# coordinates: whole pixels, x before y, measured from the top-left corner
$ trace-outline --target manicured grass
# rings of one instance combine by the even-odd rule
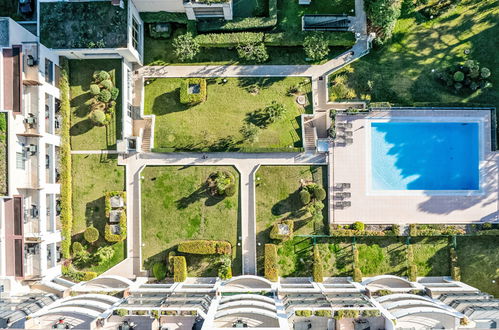
[[[311,111],[310,105],[304,109],[295,102],[297,96],[287,96],[288,89],[298,83],[303,82],[305,78],[227,78],[226,84],[219,78],[207,79],[207,100],[200,104],[192,106],[184,105],[179,102],[179,92],[182,79],[178,78],[162,78],[153,80],[145,89],[145,97],[144,110],[146,114],[156,114],[154,148],[167,148],[171,151],[176,150],[225,150],[229,149],[223,142],[232,137],[235,143],[229,143],[230,149],[245,151],[260,150],[264,148],[282,148],[301,147],[300,114]],[[249,113],[269,105],[274,101],[283,104],[286,110],[285,115],[276,122],[259,132],[257,141],[252,143],[243,139],[240,131]],[[250,94],[248,87],[254,84],[261,86],[258,95]],[[310,94],[310,82],[305,85],[306,93]],[[310,101],[311,96],[307,95]]]
[[[358,239],[356,245],[359,252],[359,266],[364,276],[373,276],[383,274],[391,274],[405,277],[407,269],[406,246],[404,240],[400,238],[374,237]]]
[[[116,140],[121,136],[121,94],[117,99],[115,120],[109,125],[100,127],[93,124],[88,118],[90,112],[91,96],[89,89],[92,80],[92,76],[95,71],[104,70],[110,72],[116,87],[121,88],[121,60],[116,60],[107,59],[105,60],[69,60],[70,76],[71,114],[71,146],[73,150],[87,150],[114,149],[116,145]]]
[[[307,181],[312,180],[326,188],[327,188],[327,170],[325,166],[261,166],[256,175],[256,206],[257,228],[257,242],[261,243],[257,250],[258,265],[263,273],[263,245],[271,241],[269,235],[273,224],[279,220],[294,220],[294,224],[295,234],[324,234],[324,223],[327,223],[327,207],[323,211],[324,221],[319,223],[315,223],[310,215],[302,205],[299,196],[300,180],[302,179]],[[294,243],[286,243],[283,247],[279,254],[281,262],[288,265],[282,267],[295,269],[290,265],[293,261],[295,257],[294,248]]]
[[[185,33],[186,29],[180,28],[175,30],[172,37],[168,39],[154,39],[149,37],[146,32],[144,39],[144,64],[147,65],[239,65],[255,64],[254,62],[246,61],[239,58],[236,49],[220,48],[203,48],[199,54],[194,57],[194,59],[188,62],[179,62],[172,49],[172,43],[174,36]],[[269,60],[262,64],[271,65],[298,65],[321,64],[343,53],[346,49],[342,47],[330,47],[330,53],[324,60],[318,61],[307,61],[303,47],[267,47],[267,51],[269,55]]]
[[[414,257],[414,261],[417,267],[418,272],[418,276],[450,276],[450,262],[448,238],[428,237],[426,238],[411,238],[411,244],[413,245]]]
[[[170,166],[166,167],[146,167],[142,173],[142,254],[146,269],[154,262],[160,260],[166,260],[166,256],[169,251],[176,251],[176,245],[184,240],[195,239],[204,239],[225,240],[231,242],[235,251],[237,241],[239,220],[238,203],[238,189],[234,196],[224,198],[212,197],[207,194],[204,185],[207,178],[211,173],[220,170],[226,170],[232,172],[236,178],[236,187],[238,187],[238,174],[232,167],[210,166],[191,166],[179,167]],[[187,255],[187,263],[189,276],[216,276],[217,270],[214,266],[214,258],[191,255]],[[234,275],[240,274],[241,268],[240,258],[238,252],[234,253],[233,270]]]
[[[496,37],[499,32],[497,21],[499,10],[494,0],[479,1],[468,0],[460,2],[458,6],[439,18],[427,21],[416,13],[398,21],[392,40],[380,49],[373,49],[370,53],[334,75],[347,75],[347,86],[353,89],[356,95],[352,98],[359,98],[363,95],[369,94],[372,102],[390,102],[394,104],[409,106],[433,103],[432,105],[460,103],[482,103],[499,107],[499,59],[496,55],[499,51],[499,44]],[[450,64],[463,62],[467,59],[477,60],[481,65],[489,68],[492,73],[490,80],[494,87],[484,90],[480,90],[469,95],[456,95],[436,79],[437,71]],[[471,50],[469,56],[464,53],[465,49]]]
[[[107,191],[124,191],[124,168],[117,165],[117,160],[116,156],[110,155],[72,155],[73,198],[73,234],[77,234],[82,232],[90,225],[95,226],[100,232],[100,236],[104,236],[104,227],[107,222],[105,214],[105,200],[104,196]]]
[[[324,276],[352,276],[353,262],[353,256],[351,239],[346,238],[345,238],[331,240],[331,239],[318,240],[319,251],[323,262],[323,272]]]
[[[461,277],[462,281],[483,291],[493,295],[499,299],[499,245],[497,236],[478,236],[476,237],[457,237],[457,247],[458,263],[461,269]]]
[[[73,241],[79,241],[90,249],[88,251],[92,253],[99,247],[111,245],[115,252],[113,257],[101,264],[89,266],[80,270],[96,272],[100,274],[122,261],[125,257],[126,242],[110,243],[104,239],[104,228],[108,220],[105,214],[105,207],[104,196],[106,191],[124,190],[124,168],[117,165],[117,161],[116,156],[98,155],[72,155],[73,199],[72,207],[73,209]],[[91,247],[83,238],[81,234],[91,224],[99,230],[99,239]]]

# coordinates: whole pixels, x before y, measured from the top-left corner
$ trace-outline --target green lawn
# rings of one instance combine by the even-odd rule
[[[406,276],[407,266],[407,258],[405,242],[403,238],[391,237],[370,237],[368,238],[361,238],[357,240],[357,246],[359,253],[359,266],[364,276],[374,276],[382,274],[391,274],[401,276]]]
[[[104,60],[69,60],[71,104],[71,127],[70,131],[71,139],[71,145],[73,150],[88,150],[115,149],[117,138],[120,138],[121,130],[121,95],[117,99],[115,120],[110,125],[100,127],[93,124],[88,118],[90,110],[90,104],[91,96],[89,89],[94,71],[106,70],[110,73],[115,84],[119,89],[121,86],[121,60],[115,60],[108,59]]]
[[[245,17],[262,17],[268,15],[268,0],[233,0],[233,12],[234,18]]]
[[[318,240],[319,251],[323,262],[323,272],[324,276],[352,276],[353,266],[352,240],[349,238],[337,238],[335,239],[324,239]]]
[[[169,151],[178,150],[227,150],[229,145],[230,149],[244,151],[266,151],[261,148],[285,148],[290,151],[292,147],[301,147],[300,114],[311,111],[311,105],[304,108],[295,103],[296,96],[287,96],[288,89],[298,83],[303,82],[305,78],[228,78],[227,83],[223,83],[221,78],[207,79],[207,100],[203,103],[193,106],[182,105],[179,101],[181,78],[161,78],[153,80],[145,89],[144,110],[146,114],[156,114],[154,147]],[[249,113],[269,105],[274,101],[283,104],[286,110],[285,115],[280,119],[266,128],[260,130],[256,141],[252,143],[242,138],[240,131]],[[257,95],[251,94],[247,87],[256,84],[261,89]],[[309,101],[311,100],[310,91],[310,82],[305,87]],[[234,142],[224,144],[231,136]]]
[[[499,64],[497,36],[499,32],[498,16],[499,8],[494,0],[475,1],[471,0],[464,0],[454,9],[436,19],[428,21],[417,14],[398,20],[392,40],[382,48],[372,50],[370,54],[362,58],[334,75],[347,75],[347,86],[355,90],[351,98],[359,98],[363,95],[370,95],[371,101],[392,103],[407,106],[432,103],[437,104],[448,104],[470,102],[488,104],[499,108]],[[462,62],[467,59],[475,59],[492,71],[491,80],[493,87],[467,96],[456,95],[437,81],[435,72],[431,70],[439,70],[447,65]],[[464,53],[465,49],[471,50],[469,56]]]
[[[79,241],[86,245],[81,234],[88,226],[92,225],[98,229],[100,234],[99,240],[89,249],[92,251],[99,247],[111,244],[104,240],[104,227],[108,220],[105,215],[105,207],[104,196],[106,191],[124,190],[124,168],[117,165],[117,161],[116,156],[106,155],[72,155],[72,164],[73,200],[72,204],[73,212],[73,241]],[[100,265],[95,265],[82,270],[94,271],[100,274],[120,262],[125,258],[125,242],[120,242],[112,245],[115,252],[114,257]]]
[[[238,174],[232,167],[210,166],[196,166],[172,167],[146,167],[142,173],[142,251],[145,267],[149,268],[152,262],[166,259],[166,253],[176,249],[176,245],[182,241],[192,239],[209,239],[230,241],[235,251],[239,227],[238,192],[232,197],[218,198],[209,196],[204,185],[207,178],[211,173],[220,170],[227,170],[232,172],[237,179],[236,186],[238,187]],[[213,258],[189,255],[187,259],[189,276],[216,276],[217,272],[214,268]],[[240,250],[234,254],[233,269],[234,276],[241,273]]]
[[[418,276],[450,276],[450,260],[448,238],[431,237],[423,238],[417,238],[413,237],[410,242],[413,246],[414,256],[414,261],[417,267],[418,272]]]
[[[462,281],[483,291],[493,295],[499,299],[499,245],[497,236],[478,236],[476,237],[457,237],[457,245],[458,263],[461,269],[461,277]]]
[[[319,223],[315,223],[310,215],[302,205],[298,194],[301,179],[309,181],[312,180],[327,188],[327,170],[325,166],[261,166],[256,175],[256,206],[257,228],[257,242],[261,243],[257,250],[258,262],[261,271],[263,271],[263,245],[271,241],[269,236],[273,223],[279,220],[294,220],[295,234],[324,234],[324,223],[327,223],[327,211],[325,207],[323,213],[324,221]],[[285,244],[279,254],[282,265],[286,264],[289,265],[295,260],[294,243]],[[295,267],[293,266],[281,266],[285,269]],[[290,273],[287,269],[284,273]]]

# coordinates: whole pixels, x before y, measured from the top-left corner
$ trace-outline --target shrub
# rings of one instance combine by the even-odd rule
[[[207,180],[208,191],[210,195],[226,196],[225,190],[231,185],[234,185],[235,179],[233,174],[229,171],[218,171],[210,174]]]
[[[90,87],[90,93],[95,96],[96,94],[97,96],[100,92],[100,87],[96,84],[91,84]]]
[[[208,48],[234,48],[239,45],[246,44],[259,44],[263,43],[264,39],[264,34],[259,32],[238,32],[236,33],[226,33],[204,34],[198,35],[195,39],[201,47]]]
[[[264,43],[268,46],[304,46],[305,38],[309,35],[314,34],[314,32],[304,31],[294,31],[292,32],[278,32],[266,33],[264,37]],[[355,38],[353,32],[336,32],[332,33],[324,34],[323,37],[327,39],[329,46],[340,46],[349,47],[355,44]]]
[[[128,310],[124,309],[118,309],[115,311],[116,315],[123,317],[128,315]]]
[[[294,226],[294,221],[292,220],[284,220],[286,221],[278,222],[274,223],[271,230],[270,234],[270,238],[272,239],[281,240],[285,240],[289,239],[293,236]],[[283,224],[287,226],[289,231],[288,234],[281,234],[279,231],[279,224]]]
[[[109,102],[111,99],[111,94],[109,90],[103,89],[102,89],[97,97],[98,100],[105,103]]]
[[[251,143],[256,142],[258,134],[260,131],[259,127],[251,123],[245,123],[240,130],[240,132],[244,139],[245,140]]]
[[[358,318],[360,314],[360,311],[358,310],[337,310],[334,317],[336,320],[340,320],[346,318]]]
[[[231,278],[232,278],[231,260],[229,256],[225,256],[223,257],[222,257],[220,266],[218,270],[218,277],[223,280],[227,280]]]
[[[106,224],[105,229],[105,240],[109,242],[119,242],[124,240],[127,236],[127,219],[126,212],[123,210],[120,216],[120,220],[119,222],[120,228],[120,232],[121,233],[117,234],[112,233],[110,224]]]
[[[249,114],[249,121],[255,125],[261,128],[265,128],[269,125],[275,122],[279,119],[284,115],[286,111],[283,105],[274,101],[268,106],[263,109],[259,109]]]
[[[99,236],[99,232],[98,231],[95,227],[91,226],[92,227],[88,227],[84,232],[84,237],[87,242],[92,243],[93,243],[98,240]]]
[[[362,276],[363,276],[361,271],[360,268],[356,267],[354,269],[353,280],[356,282],[361,282],[362,280]]]
[[[376,293],[376,295],[381,296],[389,295],[393,293],[392,291],[385,289],[380,289],[382,290],[378,290],[374,293]]]
[[[307,190],[303,189],[304,190],[301,190],[299,194],[302,205],[306,205],[310,203],[311,199],[311,195],[310,194]]]
[[[159,281],[161,281],[165,279],[166,275],[166,265],[162,262],[157,262],[153,265],[152,270],[153,274],[155,278]]]
[[[325,199],[326,197],[326,191],[321,187],[317,185],[313,189],[314,200],[315,198],[317,201],[321,201]]]
[[[109,79],[105,80],[104,80],[100,83],[103,88],[110,90],[114,86],[113,82]]]
[[[97,277],[97,273],[95,272],[89,271],[85,271],[87,272],[81,272],[83,273],[83,277],[82,280],[85,281],[89,281]]]
[[[185,33],[187,34],[180,35],[176,37],[173,41],[172,45],[174,49],[174,52],[180,61],[192,60],[200,51],[200,45],[198,41],[193,36],[190,32]]]
[[[187,269],[186,260],[184,256],[175,256],[171,259],[173,259],[174,279],[175,282],[182,282],[186,280],[187,276]]]
[[[236,191],[236,187],[235,184],[229,184],[225,189],[225,194],[227,197],[231,197],[235,195]]]
[[[417,236],[418,234],[417,225],[415,224],[410,224],[409,227],[409,235],[412,236]]]
[[[109,80],[110,79],[110,75],[108,72],[104,71],[100,71],[95,73],[94,72],[93,78],[96,83],[100,83],[105,80]]]
[[[400,231],[400,225],[396,224],[394,224],[391,226],[390,233],[391,235],[395,236],[399,236],[401,234]]]
[[[320,283],[323,282],[323,269],[322,258],[320,254],[318,245],[314,245],[313,252],[313,280]]]
[[[100,110],[95,110],[90,113],[89,118],[94,124],[99,126],[103,126],[107,123],[106,118],[104,111]]]
[[[417,280],[417,266],[414,264],[410,264],[409,267],[408,273],[408,277],[409,281],[414,282],[418,281]]]
[[[359,252],[355,245],[353,248],[353,256],[354,266],[358,266],[359,262]]]
[[[119,89],[115,87],[112,87],[110,90],[111,96],[111,100],[116,101],[119,95]]]
[[[224,255],[222,254],[230,255],[232,251],[230,242],[225,241],[205,240],[191,240],[189,241],[184,241],[179,244],[177,249],[179,252],[192,254],[207,255],[215,254]]]
[[[355,230],[360,231],[364,231],[365,227],[364,223],[357,221],[352,224],[352,229]]]
[[[487,67],[482,67],[480,73],[481,78],[486,79],[490,77],[491,73],[490,69],[486,68]]]
[[[273,244],[265,244],[264,251],[264,274],[267,279],[274,282],[278,281],[278,263],[277,250],[277,246]]]
[[[314,314],[315,316],[322,317],[326,317],[331,318],[332,316],[332,311],[330,310],[316,310]]]
[[[76,254],[84,250],[84,249],[83,245],[79,242],[78,243],[77,241],[72,244],[72,250],[73,254]]]
[[[465,76],[464,77],[464,73],[460,71],[456,71],[453,76],[454,81],[458,82],[462,82],[463,81]]]
[[[115,252],[112,246],[100,246],[94,254],[94,256],[98,261],[99,264],[101,264],[109,260],[114,256]]]
[[[304,44],[303,44],[306,55],[310,58],[314,60],[320,60],[324,58],[328,55],[329,51],[329,47],[327,38],[326,38],[324,33],[318,32],[313,34],[307,35],[304,40]]]
[[[453,266],[451,269],[451,276],[453,280],[457,281],[461,281],[461,274],[460,267],[456,266]]]
[[[237,51],[239,57],[245,60],[260,63],[267,61],[269,57],[266,47],[263,43],[246,43],[244,44],[240,44],[236,47]]]
[[[187,24],[189,20],[188,19],[185,13],[180,13],[161,11],[155,12],[140,12],[140,16],[144,23],[172,23]]]
[[[205,101],[207,96],[207,89],[206,80],[203,78],[189,78],[182,81],[180,91],[180,103],[185,104],[195,104],[200,103]],[[195,94],[189,94],[189,85],[199,85],[199,93]]]
[[[296,310],[295,313],[296,316],[305,317],[311,317],[313,314],[314,313],[310,310]]]
[[[381,316],[381,314],[379,310],[363,310],[362,312],[362,316],[365,317],[376,317]]]

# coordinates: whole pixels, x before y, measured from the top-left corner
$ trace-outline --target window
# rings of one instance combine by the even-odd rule
[[[25,170],[25,161],[23,153],[16,152],[16,168],[18,169]]]
[[[45,81],[48,83],[53,84],[54,80],[54,75],[53,62],[46,58],[45,61]]]
[[[140,26],[139,24],[133,16],[132,19],[132,44],[134,48],[138,51],[139,50],[139,46]]]
[[[131,104],[128,104],[127,111],[127,116],[131,118],[132,116],[132,111],[133,109]]]

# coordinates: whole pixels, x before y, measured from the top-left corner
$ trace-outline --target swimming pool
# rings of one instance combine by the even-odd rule
[[[371,124],[371,189],[376,190],[475,190],[479,189],[479,125],[475,122],[373,122]]]

